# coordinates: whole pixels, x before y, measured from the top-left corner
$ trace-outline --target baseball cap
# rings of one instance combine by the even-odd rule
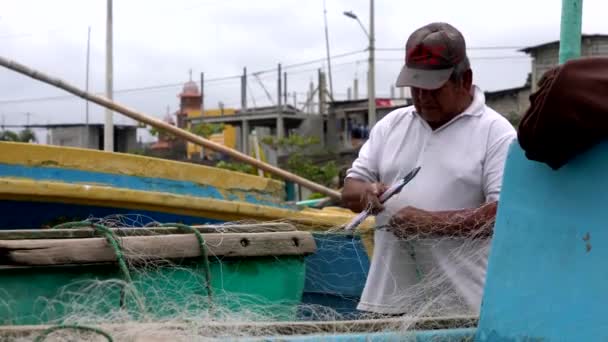
[[[438,22],[426,25],[413,32],[408,39],[405,50],[405,63],[397,79],[396,86],[401,87],[409,86],[426,89],[436,89],[441,87],[450,77],[456,65],[466,59],[466,46],[464,37],[456,28],[449,24]]]

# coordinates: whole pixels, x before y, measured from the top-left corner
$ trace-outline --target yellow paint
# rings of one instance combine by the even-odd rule
[[[102,172],[142,177],[163,178],[173,180],[188,181],[215,187],[220,191],[224,190],[229,191],[235,189],[246,191],[256,191],[265,193],[278,198],[284,198],[284,186],[283,182],[266,178],[205,166],[163,159],[140,156],[131,154],[107,152],[94,150],[69,147],[7,142],[0,142],[0,163],[13,164],[28,166],[46,166],[87,171]]]
[[[238,111],[234,108],[225,108],[221,109],[217,108],[218,109],[213,109],[205,110],[203,114],[204,116],[208,117],[212,117],[224,115],[233,115]]]
[[[199,117],[201,116],[201,112],[200,109],[194,109],[186,108],[185,111],[188,118],[192,118]]]
[[[237,140],[236,137],[236,127],[229,125],[225,125],[223,132],[219,134],[215,134],[210,137],[210,140],[220,143],[228,147],[235,149]],[[233,115],[236,113],[236,109],[232,108],[224,108],[223,111],[219,109],[213,109],[204,111],[202,115],[208,117],[212,117],[224,115]],[[187,150],[188,158],[192,158],[195,156],[200,156],[201,152],[201,147],[189,142],[187,144]],[[201,110],[186,110],[189,119],[190,118],[201,117]],[[205,150],[205,155],[209,157],[215,153],[214,151]]]
[[[346,224],[354,217],[354,213],[345,209],[330,208],[323,210],[307,208],[300,211],[270,207],[241,202],[236,202],[164,193],[123,189],[90,184],[78,184],[10,178],[1,178],[0,183],[0,199],[92,205],[107,207],[147,210],[228,221],[247,220],[290,222],[295,225],[298,229],[307,231],[324,232],[331,228]],[[373,255],[373,242],[370,238],[374,221],[372,217],[361,224],[360,229],[368,255]]]

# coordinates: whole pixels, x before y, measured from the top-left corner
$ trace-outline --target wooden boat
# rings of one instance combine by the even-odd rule
[[[159,228],[136,228],[110,229],[99,224],[87,229],[88,223],[81,223],[81,229],[20,230],[0,230],[0,285],[0,320],[6,324],[41,324],[60,321],[74,315],[94,315],[100,317],[124,310],[132,317],[160,320],[203,312],[233,315],[237,312],[262,310],[265,317],[278,320],[295,320],[305,283],[305,256],[315,252],[316,246],[310,232],[302,232],[287,224],[203,226],[192,227],[178,225]]]
[[[317,252],[307,257],[306,283],[303,298],[303,303],[326,305],[344,314],[353,313],[366,278],[373,246],[370,231],[374,219],[363,222],[360,235],[346,234],[335,228],[348,222],[355,214],[340,208],[326,208],[322,209],[300,208],[283,200],[285,193],[283,182],[211,167],[135,155],[74,148],[20,143],[0,142],[0,210],[3,214],[0,229],[51,227],[60,223],[90,219],[116,218],[125,225],[144,226],[156,222],[177,222],[191,225],[214,224],[239,221],[270,222],[289,222],[301,230],[313,232],[318,247]]]
[[[244,328],[243,339],[232,336],[227,340],[238,341],[411,341],[470,341],[483,342],[506,341],[608,341],[608,332],[605,328],[603,312],[608,301],[608,274],[601,269],[608,255],[608,249],[604,248],[608,240],[605,224],[608,218],[604,205],[608,200],[608,182],[604,176],[608,170],[608,142],[604,142],[557,171],[553,170],[546,165],[528,160],[517,143],[512,145],[506,163],[503,189],[495,225],[481,309],[479,317],[449,318],[415,318],[401,317],[392,319],[348,322],[272,322],[243,324],[229,323],[206,323],[195,327],[201,335],[210,334],[221,338],[229,327]],[[147,325],[135,322],[139,329],[126,325],[95,325],[104,331],[132,331],[144,340],[152,333],[145,328],[154,329],[159,341],[173,340],[170,335],[193,328],[190,324]],[[37,326],[0,326],[0,336],[7,337],[39,336],[53,325]]]

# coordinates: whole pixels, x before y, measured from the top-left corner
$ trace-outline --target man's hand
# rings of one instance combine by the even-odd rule
[[[375,183],[371,183],[360,180],[348,178],[345,182],[342,192],[342,201],[344,206],[357,213],[370,208],[372,214],[376,214],[384,209],[383,205],[379,202],[379,197],[388,187],[384,184],[379,182]]]
[[[497,202],[493,202],[482,205],[478,208],[448,211],[428,211],[409,206],[401,209],[391,218],[388,229],[400,238],[408,238],[426,236],[466,236],[487,237],[492,233],[497,207]]]

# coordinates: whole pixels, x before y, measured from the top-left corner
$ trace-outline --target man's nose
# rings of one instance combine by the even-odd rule
[[[433,97],[433,92],[430,90],[418,88],[417,87],[416,92],[420,100],[431,100]]]

